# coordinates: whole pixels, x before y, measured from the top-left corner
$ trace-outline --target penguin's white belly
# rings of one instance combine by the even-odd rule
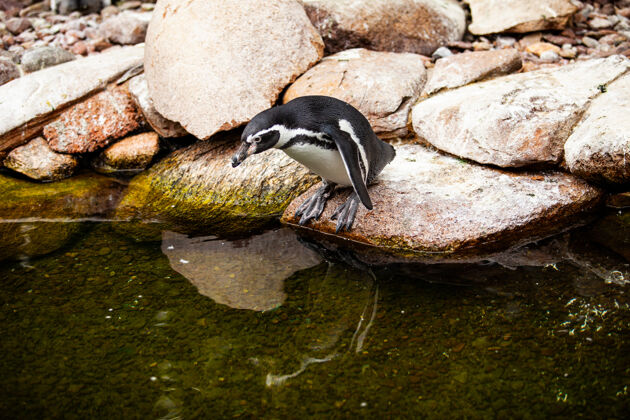
[[[325,179],[340,185],[348,186],[352,185],[339,151],[335,149],[324,149],[308,144],[297,144],[283,150],[288,155],[295,160],[307,167],[313,172]]]

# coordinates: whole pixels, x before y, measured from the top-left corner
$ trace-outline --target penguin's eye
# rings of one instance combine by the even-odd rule
[[[260,143],[261,139],[261,137],[257,136],[253,138],[253,142],[258,143]]]

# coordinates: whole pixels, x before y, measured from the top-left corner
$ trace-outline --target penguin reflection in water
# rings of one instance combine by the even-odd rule
[[[370,211],[373,207],[367,187],[395,156],[394,148],[377,137],[366,118],[357,110],[349,104],[335,98],[324,96],[303,96],[295,99],[281,106],[269,109],[258,114],[248,124],[242,134],[240,147],[232,159],[232,166],[236,167],[250,155],[260,153],[273,147],[282,150],[288,155],[308,168],[322,178],[323,186],[317,190],[315,194],[298,207],[295,215],[300,218],[299,224],[303,225],[314,219],[318,219],[324,209],[326,202],[332,195],[336,186],[352,186],[354,190],[345,203],[338,207],[330,218],[337,221],[336,231],[350,230],[355,218],[359,201]]]

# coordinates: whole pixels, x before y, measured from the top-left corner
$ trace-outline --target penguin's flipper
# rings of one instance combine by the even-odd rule
[[[360,159],[358,147],[349,134],[333,126],[326,126],[323,131],[332,138],[336,145],[344,163],[345,168],[352,183],[354,189],[363,204],[370,211],[373,207],[367,188],[366,181],[363,176],[359,161]]]

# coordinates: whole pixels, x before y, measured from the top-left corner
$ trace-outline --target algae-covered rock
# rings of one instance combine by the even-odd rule
[[[237,134],[230,133],[208,142],[199,142],[175,152],[132,180],[116,214],[120,219],[167,222],[178,226],[179,230],[190,230],[226,234],[244,232],[267,225],[272,220],[279,217],[292,200],[317,182],[318,178],[282,152],[275,150],[252,156],[237,168],[231,168],[230,159],[237,149]]]
[[[75,177],[52,183],[43,184],[14,178],[0,174],[0,220],[5,221],[35,220],[40,221],[49,221],[63,219],[79,219],[105,215],[113,209],[118,201],[123,187],[118,181],[103,176],[92,174],[82,174]]]

